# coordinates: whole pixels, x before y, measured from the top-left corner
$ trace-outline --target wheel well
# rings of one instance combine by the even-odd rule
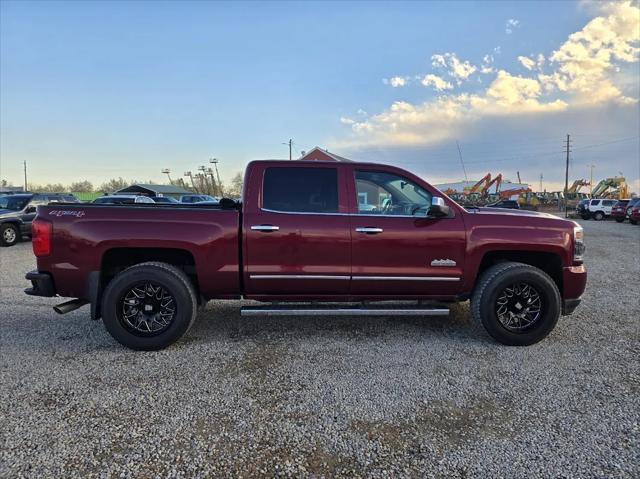
[[[9,221],[5,221],[1,223],[0,222],[0,227],[5,226],[3,225],[9,224],[14,226],[18,228],[18,229],[20,228],[20,224],[18,221],[14,221],[8,220]]]
[[[554,253],[529,251],[495,251],[486,253],[483,258],[478,273],[478,278],[485,270],[494,265],[499,263],[512,261],[527,264],[538,268],[550,276],[556,284],[562,296],[563,293],[562,272],[562,262],[560,256]]]
[[[110,280],[123,270],[136,264],[152,261],[164,262],[172,265],[180,269],[185,272],[192,282],[196,290],[199,291],[197,274],[193,255],[187,250],[167,248],[115,248],[105,252],[102,258],[100,284],[103,290]]]

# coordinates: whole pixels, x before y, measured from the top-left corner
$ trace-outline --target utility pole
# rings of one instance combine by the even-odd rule
[[[540,185],[539,192],[543,192],[543,186],[542,188],[543,179],[543,175],[541,172],[540,177]]]
[[[202,165],[198,167],[198,170],[202,172],[201,177],[202,175],[202,179],[204,182],[204,187],[207,191],[207,193],[211,195],[216,193],[213,190],[213,185],[211,186],[210,187],[206,172],[207,168],[203,165]]]
[[[465,179],[465,181],[468,181],[467,175],[465,167],[463,160],[460,146],[458,141],[456,139],[457,150],[458,148],[459,157],[462,167]]]
[[[24,190],[25,192],[28,191],[27,174],[27,167],[26,160],[23,161],[24,171]]]
[[[216,158],[210,158],[210,163],[214,164],[214,168],[216,173],[218,189],[219,196],[222,197],[224,193],[223,194],[223,189],[219,174],[218,167],[217,169],[218,159]]]
[[[564,200],[565,214],[565,218],[568,217],[567,201],[568,189],[568,175],[569,171],[570,149],[570,136],[571,135],[567,134],[566,143],[566,158],[565,177]]]
[[[517,172],[518,182],[520,184],[522,183],[521,180],[520,174],[518,170]]]
[[[193,188],[195,193],[198,193],[198,190],[195,184],[195,182],[193,178],[193,175],[191,171],[188,171],[184,173],[185,178],[186,177],[190,177]]]
[[[591,164],[590,166],[589,164],[590,172],[590,197],[592,196],[593,186],[593,170],[595,167],[595,165]]]
[[[289,139],[289,141],[285,143],[281,143],[284,145],[288,145],[289,149],[289,159],[291,162],[292,158],[292,148],[293,140],[291,139]]]
[[[166,174],[168,178],[170,184],[173,185],[173,182],[170,176],[170,169],[169,169],[166,168],[161,170],[161,173]]]
[[[210,177],[213,190],[212,194],[217,196],[218,189],[219,189],[216,181],[214,175],[213,169],[209,167],[209,168],[206,169],[204,173]]]

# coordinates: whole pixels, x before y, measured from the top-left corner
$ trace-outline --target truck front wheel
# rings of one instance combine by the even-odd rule
[[[544,338],[554,329],[561,311],[561,297],[555,282],[543,271],[527,264],[512,262],[505,262],[492,266],[482,274],[472,296],[471,307],[474,320],[484,328],[490,336],[502,344],[518,346],[530,345],[538,342]]]
[[[148,262],[133,266],[121,272],[109,282],[102,299],[102,317],[106,328],[113,338],[126,347],[136,350],[158,350],[167,347],[182,337],[194,322],[197,311],[197,298],[193,285],[185,273],[171,265],[159,262]]]

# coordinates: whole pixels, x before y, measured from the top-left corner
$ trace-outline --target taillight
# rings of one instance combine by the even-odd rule
[[[49,255],[51,252],[52,228],[52,224],[51,222],[36,218],[32,223],[32,246],[35,256],[38,257]]]

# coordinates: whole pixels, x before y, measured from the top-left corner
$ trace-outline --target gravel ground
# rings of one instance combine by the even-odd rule
[[[638,477],[640,473],[639,306],[640,228],[624,223],[586,221],[585,226],[589,280],[584,301],[573,316],[562,318],[554,332],[543,342],[527,348],[504,347],[474,334],[467,304],[455,305],[449,318],[239,318],[239,302],[210,303],[188,335],[176,345],[164,351],[149,353],[127,351],[112,340],[100,323],[89,320],[86,308],[59,317],[50,308],[60,300],[24,296],[24,272],[35,266],[29,242],[0,250],[0,408],[2,431],[0,442],[0,477],[59,477],[118,476],[125,477],[258,476],[583,477]]]

